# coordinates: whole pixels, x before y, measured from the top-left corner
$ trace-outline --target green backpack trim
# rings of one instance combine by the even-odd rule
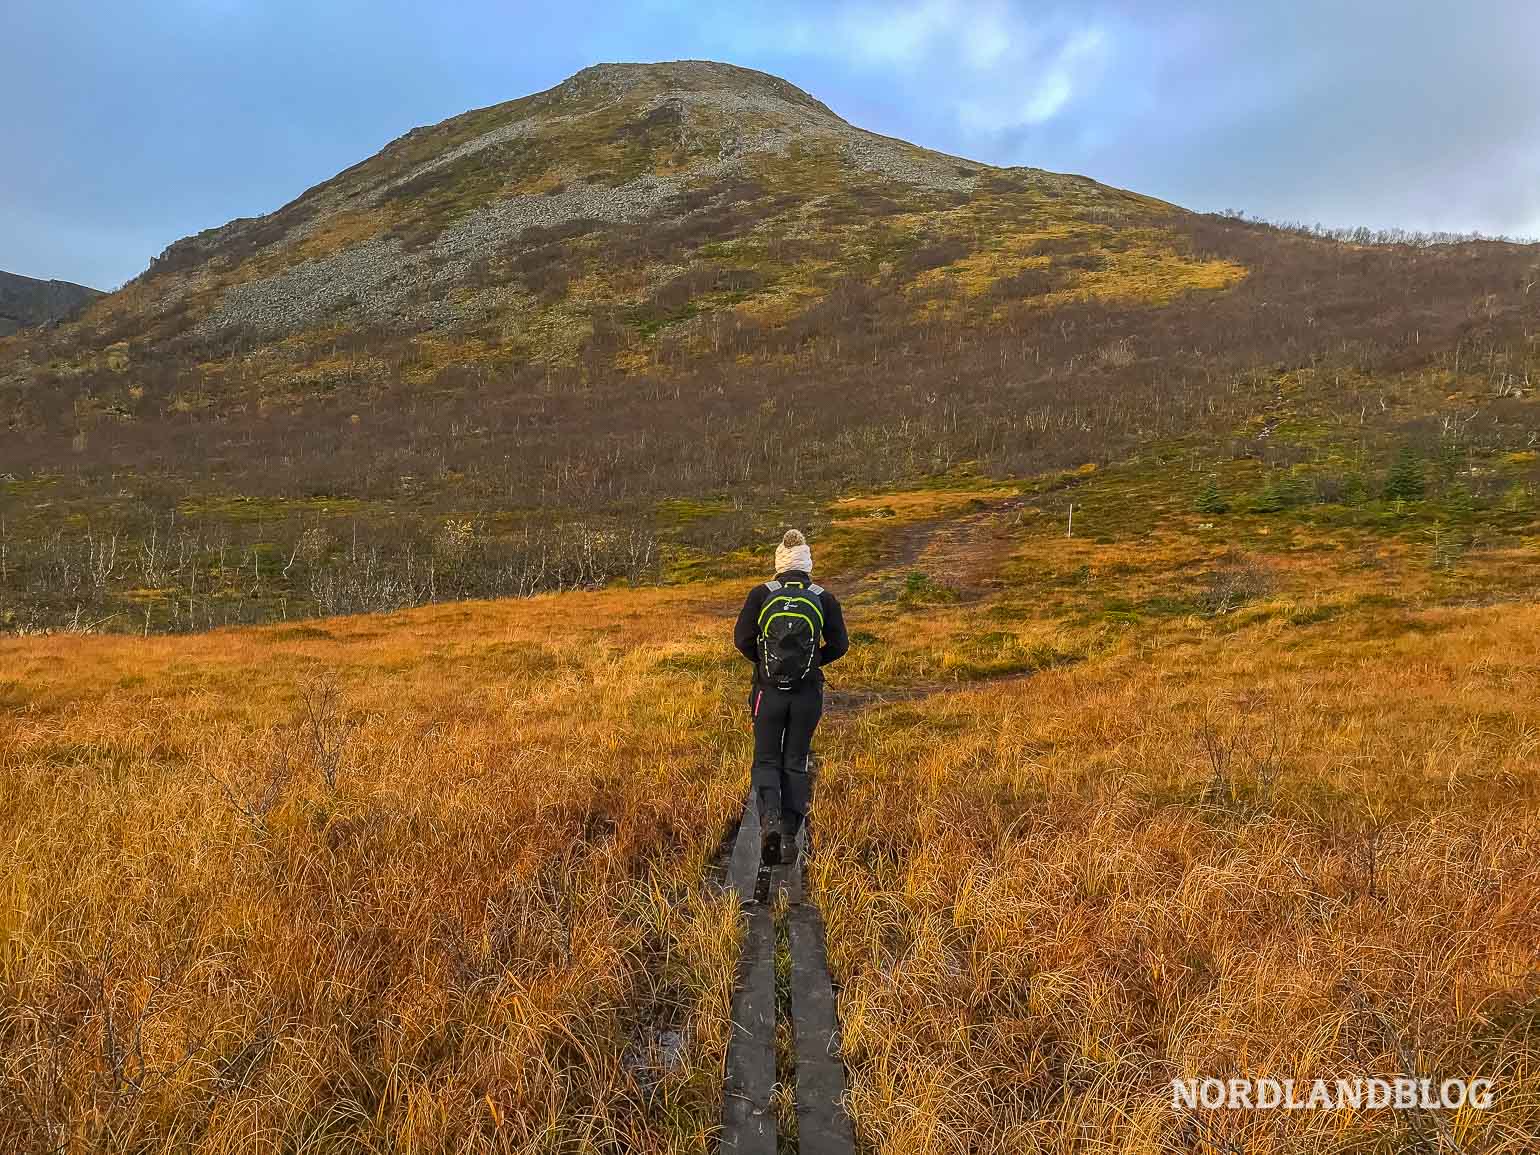
[[[762,634],[769,617],[778,616],[771,613],[779,603],[784,607],[803,605],[809,607],[816,617],[815,640],[818,633],[822,630],[824,622],[821,604],[817,598],[803,593],[791,594],[777,593],[767,600],[760,613],[758,624]],[[792,612],[787,608],[781,612]]]

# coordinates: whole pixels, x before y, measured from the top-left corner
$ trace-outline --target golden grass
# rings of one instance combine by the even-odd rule
[[[1267,635],[1152,651],[1131,640],[1092,664],[871,711],[837,725],[826,740],[814,888],[828,919],[831,962],[839,982],[854,1113],[862,1138],[876,1151],[1163,1151],[1170,1150],[1323,1151],[1392,1149],[1430,1119],[1303,1112],[1213,1112],[1193,1122],[1170,1108],[1169,1080],[1177,1076],[1333,1078],[1402,1074],[1406,1046],[1420,1075],[1496,1077],[1498,1106],[1447,1121],[1465,1150],[1530,1150],[1540,1127],[1540,1057],[1533,1032],[1540,856],[1533,769],[1540,752],[1540,607],[1433,611],[1392,642],[1346,637],[1332,662],[1296,655]],[[1220,776],[1203,742],[1207,731],[1232,753]]]
[[[820,739],[823,770],[811,888],[827,918],[859,1139],[873,1152],[1532,1150],[1540,1129],[1540,1053],[1534,1023],[1540,1000],[1540,840],[1535,770],[1540,754],[1540,606],[1527,596],[1510,549],[1470,558],[1461,588],[1400,542],[1339,540],[1303,526],[1239,557],[1225,538],[1269,539],[1243,517],[1217,532],[1195,517],[1167,510],[1159,532],[1070,540],[1044,518],[1025,518],[999,593],[977,602],[909,610],[860,597],[847,616],[876,637],[838,675],[868,695],[864,710],[832,718]],[[1174,1112],[1172,1077],[1346,1078],[1403,1075],[1495,1078],[1496,1107],[1458,1113]],[[1100,620],[1101,599],[1190,598],[1201,574],[1239,564],[1263,568],[1267,587],[1227,612]],[[1079,490],[1094,516],[1128,505],[1138,487],[1125,480]],[[969,685],[1010,652],[1037,673],[1029,679]],[[1481,606],[1442,604],[1456,587],[1514,599]],[[921,696],[885,691],[909,683]]]
[[[817,740],[822,769],[809,888],[826,914],[859,1139],[875,1152],[1531,1150],[1540,1128],[1540,1049],[1535,1030],[1540,841],[1533,767],[1540,756],[1540,612],[1499,550],[1468,563],[1498,604],[1444,605],[1451,581],[1390,542],[1366,569],[1360,543],[1227,523],[1271,581],[1230,611],[1103,616],[1103,599],[1188,598],[1197,576],[1238,556],[1196,517],[1166,516],[1161,532],[1072,539],[1013,500],[1034,488],[961,484],[837,502],[819,554],[859,634],[831,681],[843,697]],[[707,1150],[717,1117],[738,922],[702,876],[741,799],[747,768],[739,662],[725,640],[742,585],[700,583],[666,590],[614,590],[173,638],[58,637],[0,640],[0,1150]],[[1493,1109],[1455,1113],[1174,1112],[1168,1081],[1186,1075],[1350,1078],[1407,1071],[1496,1079]],[[952,601],[908,598],[899,579],[916,567],[942,585],[985,559],[998,572]],[[1076,491],[1092,527],[1144,483],[1097,470]]]
[[[395,1150],[699,1150],[716,1121],[736,932],[731,905],[703,888],[702,872],[739,800],[744,739],[710,680],[664,667],[632,645],[659,602],[643,593],[510,605],[451,606],[413,614],[175,639],[4,642],[0,824],[0,1149]],[[682,1031],[680,1056],[662,1064],[655,1031]]]

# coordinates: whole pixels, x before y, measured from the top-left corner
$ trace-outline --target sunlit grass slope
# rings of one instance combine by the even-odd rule
[[[855,647],[831,674],[809,890],[826,917],[858,1138],[870,1152],[1532,1150],[1539,1127],[1540,836],[1534,766],[1540,753],[1540,634],[1529,514],[1492,513],[1445,551],[1413,504],[1275,508],[1242,462],[1223,474],[1227,513],[1195,511],[1185,454],[1002,484],[959,476],[904,491],[856,495],[815,512],[820,573],[844,598]],[[703,1151],[714,1142],[737,938],[734,908],[703,881],[747,782],[741,665],[726,637],[746,579],[460,605],[179,638],[48,637],[0,640],[0,878],[0,1147],[22,1149]],[[1486,1113],[1175,1112],[1168,1083],[1178,1075],[1338,1078],[1402,1074],[1492,1077],[1497,1101]]]
[[[714,682],[657,665],[634,646],[662,618],[687,641],[709,624],[679,603],[643,593],[445,607],[424,613],[179,639],[7,642],[1,662],[0,831],[0,1150],[455,1150],[484,1141],[497,1149],[699,1150],[716,1117],[736,935],[731,906],[703,889],[701,873],[739,800],[744,741]]]
[[[1530,606],[1419,612],[1387,631],[1366,622],[1322,634],[1280,621],[1221,638],[1151,644],[1130,636],[1093,661],[1019,682],[887,705],[839,722],[827,743],[814,888],[827,915],[859,1129],[878,1151],[1396,1150],[1439,1125],[1426,1115],[1211,1112],[1192,1119],[1170,1108],[1172,1077],[1356,1078],[1373,1075],[1492,1076],[1500,1088],[1496,1108],[1446,1119],[1462,1150],[1530,1151],[1540,1130],[1540,1072],[1534,1023],[1540,830],[1535,811],[1535,766],[1540,757],[1540,610]]]

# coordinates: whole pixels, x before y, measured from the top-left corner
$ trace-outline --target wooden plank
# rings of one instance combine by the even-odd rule
[[[807,827],[805,822],[797,835],[798,853],[793,864],[778,866],[772,873],[772,893],[784,893],[789,906],[803,903],[803,864],[806,852]]]
[[[827,964],[822,921],[815,907],[804,904],[791,907],[787,914],[791,959],[791,1013],[796,1047],[798,1140],[800,1155],[851,1155],[854,1149],[852,1125],[844,1107],[845,1072],[839,1049],[837,1009]]]
[[[754,901],[760,855],[760,829],[752,784],[745,802],[744,811],[730,860],[728,874],[728,884],[737,894],[741,904],[748,904]]]
[[[724,1094],[721,1152],[739,1155],[776,1155],[776,1130],[771,1098],[775,1081],[774,1034],[775,1030],[774,929],[768,905],[760,904],[750,908],[739,968],[739,985],[734,998]]]

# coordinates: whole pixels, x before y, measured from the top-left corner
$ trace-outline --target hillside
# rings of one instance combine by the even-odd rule
[[[69,319],[79,313],[91,302],[102,295],[98,290],[60,280],[42,280],[0,271],[0,337],[11,335],[21,328]]]
[[[13,624],[103,620],[152,628],[401,605],[437,598],[693,573],[770,522],[841,491],[957,472],[1017,478],[1186,444],[1195,481],[1238,453],[1288,471],[1326,461],[1331,478],[1284,476],[1299,493],[1379,493],[1403,450],[1483,502],[1536,480],[1523,458],[1533,426],[1537,250],[1496,243],[1364,246],[1199,214],[1076,176],[975,164],[860,130],[785,81],[725,64],[682,63],[591,67],[550,90],[413,131],[274,212],[176,242],[140,277],[61,328],[0,340],[0,415],[8,434],[0,503],[10,541],[4,585]]]

